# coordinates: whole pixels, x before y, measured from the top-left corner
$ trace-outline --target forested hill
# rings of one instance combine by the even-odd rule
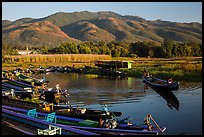
[[[65,41],[78,43],[86,41],[94,41],[92,42],[101,41],[111,42],[118,41],[126,42],[149,41],[153,41],[158,43],[162,43],[165,37],[173,41],[184,42],[195,42],[202,43],[202,24],[194,22],[195,23],[182,23],[166,21],[158,20],[154,21],[150,21],[137,16],[132,16],[128,15],[124,16],[113,12],[108,11],[98,12],[91,12],[86,11],[82,12],[77,12],[69,13],[61,12],[53,14],[44,18],[37,19],[29,18],[22,18],[15,21],[2,20],[2,42],[12,46],[19,45],[40,46],[44,45],[52,47],[57,47],[61,43]]]

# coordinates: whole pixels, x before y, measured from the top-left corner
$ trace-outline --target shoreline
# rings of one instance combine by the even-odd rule
[[[141,78],[142,77],[144,68],[149,71],[149,73],[156,77],[167,79],[171,77],[175,80],[180,81],[202,82],[202,57],[190,57],[186,58],[182,57],[178,58],[127,58],[123,58],[119,57],[121,58],[112,58],[112,60],[118,60],[125,61],[130,60],[128,61],[133,61],[132,68],[128,69],[122,68],[117,70],[127,74],[125,75],[129,77]],[[47,61],[43,62],[26,62],[22,63],[18,62],[6,63],[2,63],[2,70],[15,70],[16,68],[20,68],[24,70],[31,67],[34,68],[39,68],[39,66],[43,66],[44,68],[50,66],[73,66],[73,65],[77,68],[84,68],[84,66],[89,66],[95,68],[97,68],[92,60],[91,62],[83,60],[79,62],[75,60],[68,60],[70,61],[52,62]],[[96,70],[88,70],[90,71],[86,71],[86,74],[97,74]]]

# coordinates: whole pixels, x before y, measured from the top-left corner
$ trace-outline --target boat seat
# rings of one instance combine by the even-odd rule
[[[37,133],[38,131],[37,135],[61,135],[61,132],[62,128],[56,126],[50,125],[49,124],[49,128],[44,130],[41,129],[37,129]]]
[[[35,118],[36,117],[37,117],[36,109],[31,109],[33,110],[30,110],[27,112],[27,116]]]
[[[53,113],[48,114],[45,116],[45,120],[48,122],[51,122],[52,124],[53,120],[54,120],[56,124],[56,119],[55,112],[51,112]]]

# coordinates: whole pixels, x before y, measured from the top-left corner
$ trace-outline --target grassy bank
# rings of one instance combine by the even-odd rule
[[[141,58],[133,59],[134,62],[132,66],[132,69],[128,70],[129,69],[122,69],[122,71],[127,73],[128,75],[136,77],[141,77],[144,68],[149,71],[149,73],[153,75],[154,76],[162,78],[167,79],[171,77],[176,80],[193,81],[203,82],[202,81],[202,57],[190,57],[186,58],[171,58],[167,59],[155,58]],[[115,58],[115,60],[120,60],[125,58]]]
[[[15,69],[19,67],[23,69],[30,67],[38,68],[40,66],[46,67],[49,66],[66,66],[66,65],[70,66],[75,65],[75,67],[81,67],[88,66],[95,67],[95,64],[94,64],[96,60],[126,60],[133,61],[132,68],[130,69],[120,69],[121,71],[126,73],[128,76],[137,77],[141,77],[143,72],[144,68],[146,69],[154,76],[166,79],[170,77],[171,77],[176,80],[193,81],[197,81],[202,82],[202,57],[196,57],[174,58],[166,58],[168,59],[160,58],[111,58],[110,56],[106,55],[74,54],[70,54],[72,55],[55,55],[27,56],[7,56],[5,62],[2,63],[3,70],[11,70]]]

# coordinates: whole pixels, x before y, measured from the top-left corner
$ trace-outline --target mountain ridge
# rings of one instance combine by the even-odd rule
[[[91,12],[87,11],[82,11],[80,12],[59,12],[55,13],[43,18],[33,19],[35,18],[23,18],[13,21],[6,20],[2,20],[2,39],[3,43],[7,43],[11,45],[20,44],[24,45],[27,44],[31,46],[49,45],[54,47],[59,46],[60,43],[66,41],[73,42],[96,41],[105,41],[109,42],[116,41],[132,42],[143,41],[153,41],[158,43],[162,43],[164,38],[167,38],[175,41],[182,42],[188,42],[190,41],[195,42],[202,43],[202,24],[196,22],[186,23],[174,22],[159,20],[152,21],[144,19],[138,16],[128,15],[123,16],[117,13],[110,11]],[[47,27],[46,33],[41,30],[46,29]],[[38,41],[34,39],[38,37]]]

